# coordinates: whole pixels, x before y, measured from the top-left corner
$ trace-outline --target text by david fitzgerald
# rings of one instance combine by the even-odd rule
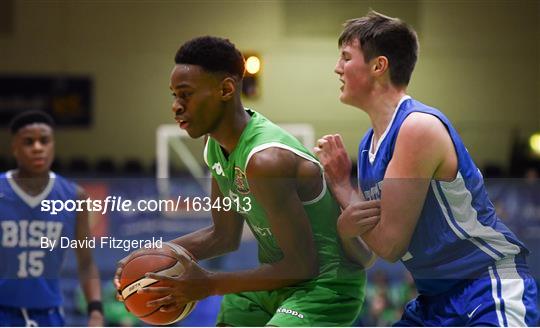
[[[99,238],[95,237],[80,239],[71,239],[67,237],[60,237],[60,239],[53,239],[46,237],[41,237],[40,242],[40,247],[43,249],[49,249],[49,251],[53,251],[55,247],[64,248],[71,248],[75,249],[80,248],[99,248],[122,249],[127,252],[141,248],[162,248],[163,244],[162,237],[143,240],[119,239],[108,236],[103,236]]]

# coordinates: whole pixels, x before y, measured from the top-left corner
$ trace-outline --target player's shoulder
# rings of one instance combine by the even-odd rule
[[[248,163],[246,163],[246,172],[248,178],[265,177],[281,177],[294,176],[298,162],[298,157],[292,152],[286,149],[275,147],[269,147],[253,154],[249,159]]]
[[[437,123],[438,122],[442,124],[440,118],[433,114],[434,113],[430,113],[419,111],[414,111],[407,115],[403,122],[403,125],[416,126],[420,127],[424,126],[424,127],[428,125]]]
[[[433,174],[435,169],[446,159],[448,154],[454,147],[449,133],[446,127],[438,117],[428,113],[420,112],[413,112],[403,121],[398,134],[393,156],[399,155],[398,158],[413,165],[418,169],[425,168],[425,173],[429,175]]]
[[[412,112],[404,119],[399,129],[399,138],[406,138],[410,141],[423,142],[429,142],[448,135],[448,131],[445,125],[440,118],[432,114],[423,112]]]
[[[81,187],[78,183],[59,174],[51,171],[50,176],[55,179],[54,180],[55,186],[53,187],[63,189],[70,191],[75,195],[76,195],[78,199],[83,199],[87,198],[87,195],[83,187]]]
[[[74,182],[67,178],[55,172],[51,171],[49,173],[49,178],[53,179],[57,187],[67,187],[72,186],[74,187],[76,185],[75,182]]]
[[[75,193],[76,193],[78,199],[84,199],[88,198],[88,194],[87,193],[83,187],[77,184],[74,184],[75,189]]]

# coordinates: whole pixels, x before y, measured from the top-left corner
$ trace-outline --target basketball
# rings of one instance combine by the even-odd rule
[[[172,312],[164,312],[160,311],[161,306],[148,307],[146,303],[152,300],[163,297],[163,296],[148,294],[138,294],[137,291],[142,288],[150,286],[155,287],[165,287],[169,284],[165,281],[158,281],[144,276],[148,272],[152,272],[172,276],[178,276],[182,274],[184,270],[183,265],[175,258],[175,253],[190,259],[191,257],[182,247],[166,243],[172,248],[166,247],[159,249],[150,249],[131,259],[125,264],[120,277],[120,290],[126,308],[133,314],[146,323],[154,325],[168,325],[179,321],[185,318],[194,308],[197,302],[191,302],[185,305],[184,307]]]

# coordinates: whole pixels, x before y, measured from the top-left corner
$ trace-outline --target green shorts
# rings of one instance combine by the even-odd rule
[[[318,285],[310,288],[284,288],[273,291],[246,292],[242,293],[225,295],[222,301],[217,320],[217,326],[342,326],[351,326],[357,318],[362,307],[363,299],[359,298],[353,298],[347,295],[338,294],[333,290]]]

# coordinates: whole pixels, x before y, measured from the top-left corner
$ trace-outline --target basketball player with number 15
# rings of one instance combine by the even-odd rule
[[[73,183],[50,171],[54,155],[53,120],[49,115],[38,111],[30,111],[22,113],[13,119],[10,126],[12,137],[12,150],[17,162],[17,169],[0,175],[0,261],[0,325],[5,326],[64,326],[64,320],[61,308],[62,300],[59,278],[60,270],[66,248],[57,247],[52,251],[40,247],[41,236],[58,242],[63,235],[73,239],[84,239],[89,236],[88,213],[63,211],[56,214],[41,211],[40,202],[45,199],[74,200],[87,198],[82,189]],[[99,272],[93,261],[90,248],[76,248],[79,278],[85,297],[88,302],[89,326],[103,326]]]

